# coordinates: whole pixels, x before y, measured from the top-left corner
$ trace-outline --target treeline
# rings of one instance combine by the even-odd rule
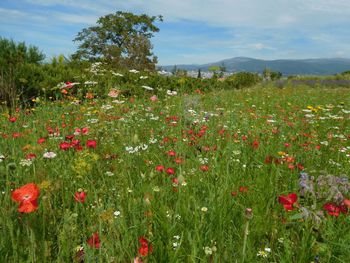
[[[214,78],[202,80],[200,71],[197,78],[191,78],[182,73],[174,76],[164,76],[156,72],[157,57],[152,52],[153,47],[150,40],[159,29],[156,25],[164,19],[160,16],[137,15],[126,12],[117,12],[99,18],[95,26],[84,28],[74,40],[79,44],[76,52],[68,58],[62,55],[46,60],[44,55],[36,46],[28,46],[23,42],[17,43],[11,40],[0,37],[0,100],[2,104],[12,109],[20,105],[25,106],[32,103],[38,97],[55,100],[65,98],[83,99],[107,96],[109,89],[122,90],[125,96],[142,96],[151,93],[158,96],[163,96],[168,89],[183,93],[202,92],[218,89],[238,89],[253,86],[261,82],[270,82],[281,78],[283,74],[266,69],[260,74],[245,72],[236,73],[226,78],[220,78],[220,72],[224,72],[224,68],[212,68]],[[275,84],[281,86],[288,85],[283,82]]]

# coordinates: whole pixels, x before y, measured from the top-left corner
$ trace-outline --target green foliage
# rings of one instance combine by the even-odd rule
[[[255,85],[261,81],[261,79],[258,74],[247,72],[240,72],[235,74],[234,74],[226,79],[225,82],[230,88],[238,89],[242,88],[251,87]]]
[[[218,66],[212,66],[208,68],[209,71],[213,73],[213,78],[215,78],[219,77],[218,75],[220,71],[220,67]]]
[[[10,66],[14,66],[15,67],[26,63],[37,64],[41,63],[44,60],[45,56],[36,46],[28,46],[23,42],[16,43],[12,40],[5,39],[0,37],[0,66],[4,69]]]
[[[343,75],[347,76],[350,76],[350,70],[346,71],[345,71],[340,74],[340,75],[345,76]]]
[[[122,68],[149,69],[154,70],[157,59],[151,51],[152,47],[150,40],[154,33],[160,30],[154,23],[158,20],[163,21],[161,16],[137,15],[127,12],[118,12],[98,18],[97,25],[82,30],[73,41],[80,42],[78,50],[73,56],[73,58],[80,59],[86,59],[90,61],[103,61],[116,68]]]
[[[36,46],[28,46],[23,42],[16,43],[16,42],[4,38],[0,38],[0,100],[5,102],[6,105],[11,108],[15,108],[19,99],[20,95],[27,92],[23,85],[28,80],[22,78],[22,73],[30,67],[30,74],[37,74],[36,70],[38,66],[43,60],[45,56]],[[34,80],[36,76],[31,77]]]
[[[280,79],[282,77],[282,73],[278,71],[271,71],[270,69],[266,68],[265,68],[262,75],[265,80],[270,80],[272,81]]]

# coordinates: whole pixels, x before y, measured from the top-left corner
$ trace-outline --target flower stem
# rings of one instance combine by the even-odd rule
[[[243,263],[245,259],[246,253],[247,238],[249,234],[249,221],[248,219],[245,225],[244,236],[243,244],[242,259],[242,263]]]

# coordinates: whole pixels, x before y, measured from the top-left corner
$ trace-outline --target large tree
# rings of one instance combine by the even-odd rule
[[[80,42],[77,52],[73,56],[73,58],[84,59],[91,61],[104,61],[111,65],[118,67],[132,67],[138,69],[154,69],[157,59],[152,52],[152,46],[150,40],[154,33],[160,30],[154,23],[158,20],[163,21],[161,16],[136,15],[131,13],[118,11],[114,14],[109,14],[98,19],[97,25],[83,29],[73,41]]]

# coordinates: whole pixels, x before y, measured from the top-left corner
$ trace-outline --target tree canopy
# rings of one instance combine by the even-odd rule
[[[6,39],[0,37],[0,65],[7,67],[10,65],[16,65],[25,63],[29,63],[38,64],[44,60],[45,56],[36,46],[28,46],[23,42],[16,43],[12,40]]]
[[[159,32],[159,28],[154,24],[157,20],[162,21],[162,16],[135,15],[131,13],[118,11],[118,12],[101,17],[97,20],[97,25],[86,28],[79,32],[74,41],[80,43],[77,51],[72,58],[85,59],[91,61],[103,61],[115,67],[132,67],[136,69],[154,69],[157,62],[157,58],[152,52],[152,46],[150,39],[155,32]]]

